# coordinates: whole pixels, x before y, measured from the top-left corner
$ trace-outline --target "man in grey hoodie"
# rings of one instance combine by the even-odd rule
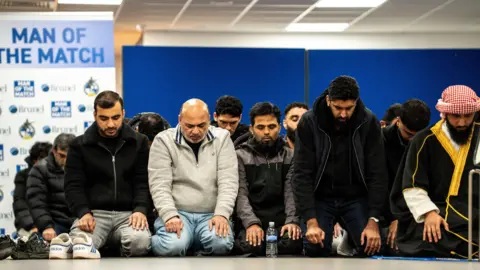
[[[155,234],[152,238],[152,250],[156,256],[184,256],[191,247],[196,254],[209,255],[227,255],[233,247],[233,237],[230,221],[238,191],[238,164],[235,150],[228,131],[223,129],[210,126],[210,119],[207,105],[202,100],[192,99],[183,104],[179,117],[179,125],[158,134],[155,138],[150,150],[149,168],[149,185],[153,200],[159,216],[155,223]]]

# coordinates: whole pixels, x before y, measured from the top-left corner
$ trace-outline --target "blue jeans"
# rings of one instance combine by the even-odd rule
[[[312,257],[325,257],[330,255],[332,250],[333,231],[334,225],[337,222],[348,232],[350,243],[363,256],[364,247],[360,243],[361,234],[368,222],[368,202],[367,198],[362,198],[353,200],[343,199],[332,199],[316,200],[316,212],[317,220],[321,229],[325,232],[325,238],[323,242],[325,248],[321,248],[319,244],[315,245],[308,242],[304,236],[304,247],[305,255]],[[306,231],[305,224],[303,230],[305,233]]]
[[[154,227],[155,227],[155,235],[152,236],[152,247],[153,253],[157,256],[185,256],[190,248],[193,247],[194,252],[198,255],[228,255],[233,246],[234,240],[232,230],[232,226],[230,223],[230,233],[226,238],[216,235],[215,226],[210,232],[208,224],[209,220],[213,217],[213,213],[188,213],[190,212],[179,211],[179,214],[184,226],[181,233],[181,237],[178,238],[176,233],[170,233],[166,231],[164,222],[160,217],[156,219]]]

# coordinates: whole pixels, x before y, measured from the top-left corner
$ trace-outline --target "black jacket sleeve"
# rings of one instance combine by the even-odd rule
[[[388,176],[385,158],[385,154],[381,132],[381,128],[379,122],[374,115],[373,118],[369,123],[369,130],[367,136],[366,144],[364,148],[365,154],[365,177],[368,189],[369,203],[369,217],[379,218],[383,213],[388,201]]]
[[[45,229],[54,227],[54,222],[50,214],[47,203],[49,194],[48,186],[46,182],[48,179],[48,175],[46,175],[46,167],[41,165],[35,165],[30,172],[27,181],[27,201],[30,208],[33,219],[35,224],[41,233]]]
[[[141,135],[140,140],[141,140],[139,149],[138,156],[136,163],[135,176],[133,188],[134,188],[134,199],[133,197],[134,204],[134,208],[133,212],[140,212],[146,215],[150,211],[152,207],[151,203],[152,203],[150,196],[148,178],[149,147],[148,140],[146,136]]]
[[[79,144],[82,137],[78,137],[72,142],[67,155],[67,159],[65,167],[65,180],[64,184],[66,201],[71,211],[77,218],[81,218],[86,214],[91,212],[88,199],[86,195],[86,190],[85,188],[87,180],[86,176],[84,172],[85,168],[83,159]]]
[[[316,218],[314,195],[314,190],[315,176],[317,168],[316,156],[313,131],[307,120],[312,120],[302,117],[298,125],[296,132],[296,136],[294,152],[294,157],[292,165],[290,169],[293,170],[292,183],[293,191],[298,213],[305,222],[312,218]]]
[[[28,173],[27,168],[17,173],[14,180],[15,187],[14,191],[13,202],[13,209],[15,217],[15,221],[16,229],[18,230],[22,229],[29,230],[34,227],[33,220],[31,216],[30,211],[26,199],[26,185]]]

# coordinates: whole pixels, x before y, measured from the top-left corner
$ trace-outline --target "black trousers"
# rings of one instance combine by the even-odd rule
[[[261,245],[255,247],[251,245],[246,240],[246,230],[242,229],[238,234],[235,239],[234,246],[232,251],[232,255],[238,255],[261,256],[266,256],[266,245],[264,240]],[[303,244],[301,238],[297,240],[293,240],[289,238],[288,232],[285,232],[281,238],[279,235],[282,227],[277,227],[278,245],[277,243],[278,251],[278,255],[298,255],[302,254],[303,248]],[[265,232],[266,235],[266,229]]]

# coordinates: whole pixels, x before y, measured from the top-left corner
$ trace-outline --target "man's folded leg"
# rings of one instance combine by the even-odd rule
[[[157,218],[154,225],[155,229],[155,233],[152,237],[152,250],[155,256],[186,256],[188,249],[192,246],[193,242],[194,230],[194,226],[191,222],[190,216],[193,215],[185,212],[180,212],[180,217],[183,223],[183,227],[180,238],[178,238],[177,233],[171,233],[166,231],[165,225],[161,217]]]
[[[115,225],[112,236],[112,240],[113,244],[120,247],[121,252],[122,256],[129,257],[134,257],[146,255],[149,251],[151,247],[151,234],[148,228],[141,230],[137,230],[132,227],[129,223],[129,217],[133,214],[130,212],[115,212],[114,223]]]
[[[195,221],[197,222],[194,232],[195,244],[197,254],[206,255],[228,255],[232,249],[234,242],[232,230],[232,224],[228,221],[229,227],[229,234],[225,237],[216,235],[216,226],[213,226],[212,230],[209,229],[209,222],[213,215],[214,214],[209,213],[205,214],[194,214],[198,217]]]
[[[235,240],[234,245],[232,252],[232,255],[240,255],[261,256],[265,256],[265,245],[263,241],[261,245],[253,246],[246,240],[246,230],[244,229],[238,233]]]
[[[279,237],[278,246],[278,254],[281,255],[298,255],[302,254],[303,250],[303,240],[302,238],[295,240],[291,239],[289,236],[288,232],[285,232],[283,236]]]
[[[93,233],[84,232],[78,228],[79,219],[75,220],[70,230],[70,237],[75,238],[78,233],[82,232],[87,234],[91,238],[94,245],[96,249],[101,249],[106,243],[113,228],[112,216],[112,212],[108,211],[100,210],[93,210],[92,213],[96,223],[95,228]]]

